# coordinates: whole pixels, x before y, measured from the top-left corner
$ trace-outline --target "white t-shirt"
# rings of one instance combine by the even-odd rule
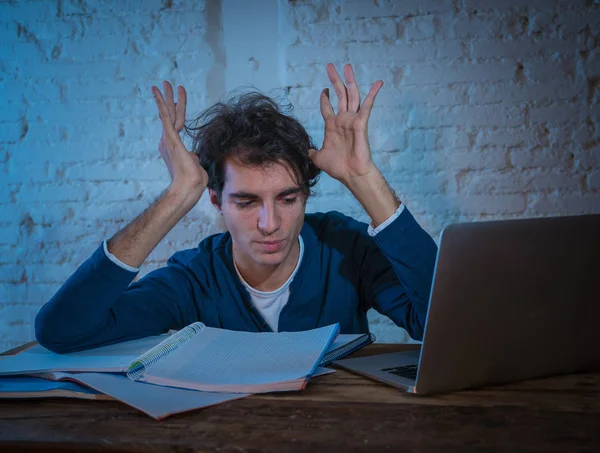
[[[278,289],[271,291],[260,291],[252,287],[242,277],[234,260],[234,265],[237,273],[240,279],[250,294],[253,306],[261,315],[266,322],[274,332],[278,331],[279,316],[283,307],[287,304],[289,297],[289,287],[300,266],[304,252],[304,244],[301,236],[298,237],[300,250],[297,264],[294,270],[286,282]]]

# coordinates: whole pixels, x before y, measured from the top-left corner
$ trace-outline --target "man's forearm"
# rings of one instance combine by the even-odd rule
[[[398,199],[387,183],[385,179],[378,169],[374,167],[373,171],[364,176],[352,178],[344,183],[361,204],[372,220],[372,226],[375,228],[394,214],[399,207],[401,202]]]
[[[163,238],[191,209],[196,201],[188,198],[184,192],[171,187],[167,190],[146,210],[123,229],[118,232],[108,241],[107,246],[110,253],[127,265],[138,268]]]

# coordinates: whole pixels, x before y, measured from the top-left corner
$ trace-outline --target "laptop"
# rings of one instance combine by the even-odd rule
[[[442,231],[437,257],[423,341],[419,350],[347,359],[334,362],[337,366],[416,394],[438,393],[600,368],[600,214],[451,224]]]

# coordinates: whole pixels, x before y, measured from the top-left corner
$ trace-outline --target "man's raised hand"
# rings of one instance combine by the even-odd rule
[[[313,149],[309,150],[310,157],[314,164],[332,177],[349,186],[354,178],[361,178],[376,170],[373,163],[368,138],[368,122],[375,98],[384,82],[376,81],[371,87],[369,92],[362,105],[358,88],[351,65],[344,65],[345,85],[334,66],[331,62],[326,68],[330,80],[338,97],[338,110],[336,115],[329,98],[329,89],[323,89],[320,98],[321,113],[325,122],[325,130],[323,146],[319,152]]]
[[[178,85],[177,92],[177,102],[175,102],[173,88],[170,82],[165,81],[163,85],[164,89],[164,97],[159,88],[155,86],[151,87],[157,105],[162,125],[162,135],[159,144],[159,151],[167,167],[172,180],[171,188],[185,197],[186,201],[195,204],[200,198],[208,183],[208,175],[200,164],[197,156],[187,150],[181,139],[180,134],[184,127],[185,121],[187,96],[184,87]]]

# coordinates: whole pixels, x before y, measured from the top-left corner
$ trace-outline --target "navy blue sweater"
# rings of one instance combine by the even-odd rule
[[[233,264],[231,236],[228,232],[207,237],[197,248],[174,253],[165,267],[155,270],[136,282],[131,283],[136,274],[114,264],[105,254],[102,246],[69,278],[49,302],[42,307],[35,320],[36,336],[39,343],[53,351],[63,353],[149,336],[184,327],[195,321],[201,321],[210,327],[257,332],[271,330],[256,309],[252,307],[250,295],[238,277]],[[279,315],[279,331],[298,331],[339,323],[341,333],[368,333],[367,310],[373,308],[407,330],[413,339],[422,339],[437,250],[434,240],[417,224],[409,210],[405,209],[396,219],[373,238],[367,234],[367,225],[337,212],[307,214],[301,233],[305,247],[303,259],[291,285],[289,299]]]

